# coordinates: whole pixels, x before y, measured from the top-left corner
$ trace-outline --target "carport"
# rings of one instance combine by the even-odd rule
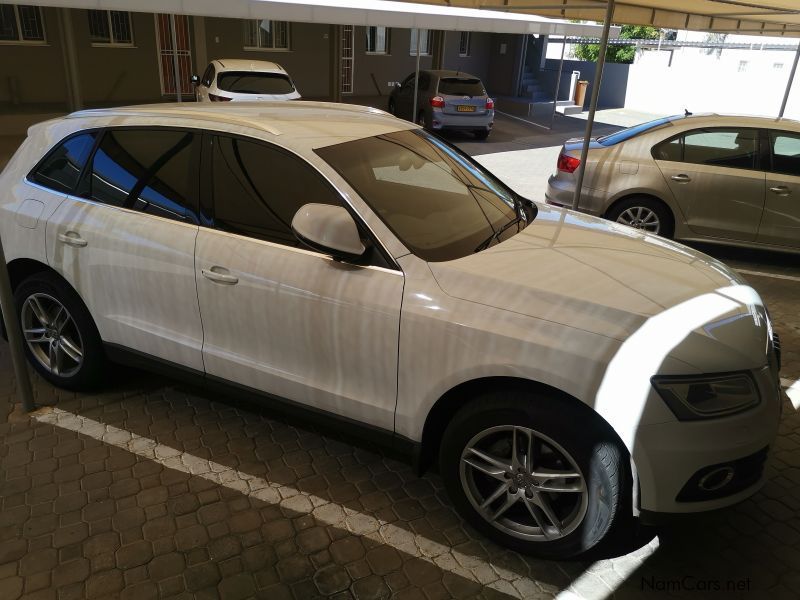
[[[596,36],[601,28],[597,25],[579,23],[538,15],[486,10],[481,7],[459,7],[377,0],[231,0],[223,3],[198,0],[32,0],[31,5],[64,9],[70,8],[123,10],[170,15],[168,35],[174,48],[178,48],[175,14],[248,19],[275,19],[293,22],[338,25],[382,26],[409,29],[430,29],[442,31],[468,31],[527,35]],[[13,300],[1,243],[0,244],[0,307],[5,316],[20,394],[26,412],[34,409],[32,394],[24,363],[23,345],[12,307]],[[72,109],[82,108],[82,98],[78,76],[78,63],[75,41],[69,31],[69,15],[65,14],[60,23],[63,33],[61,50],[63,54],[69,104]],[[173,53],[172,68],[178,82],[183,75],[177,52]],[[420,67],[419,36],[416,51],[416,70]],[[340,65],[334,64],[334,73],[341,77]],[[610,27],[605,27],[604,36],[608,38]],[[341,95],[334,94],[334,100],[341,100]],[[177,100],[181,102],[181,93],[177,93]],[[415,79],[415,99],[417,94]]]

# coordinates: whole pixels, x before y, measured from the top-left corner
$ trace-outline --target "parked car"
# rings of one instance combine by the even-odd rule
[[[459,130],[472,132],[479,139],[486,139],[491,132],[494,119],[494,101],[488,95],[480,78],[460,71],[442,70],[420,70],[416,108],[414,105],[415,73],[411,74],[401,82],[396,82],[388,102],[389,112],[397,116],[417,123],[432,131]]]
[[[764,458],[776,434],[780,414],[779,351],[766,308],[756,292],[720,262],[657,236],[523,199],[455,147],[416,126],[371,108],[323,103],[272,103],[225,105],[158,105],[85,111],[34,126],[0,177],[0,229],[30,362],[44,379],[71,390],[101,384],[107,360],[142,364],[263,401],[265,406],[309,414],[328,428],[356,430],[411,457],[420,472],[435,460],[454,505],[466,520],[489,537],[516,550],[553,558],[573,556],[594,547],[632,514],[689,513],[728,506],[750,496],[762,483]]]
[[[707,115],[689,115],[662,118],[591,140],[579,210],[666,237],[687,241],[699,241],[795,252],[800,251],[800,122],[784,119]],[[555,174],[549,178],[546,199],[549,204],[571,207],[579,164],[582,140],[574,139],[565,143],[559,156]]]
[[[210,62],[202,76],[192,75],[192,81],[196,87],[196,97],[198,102],[257,101],[280,100],[294,100],[302,98],[292,79],[283,67],[275,62],[237,59],[218,59]]]

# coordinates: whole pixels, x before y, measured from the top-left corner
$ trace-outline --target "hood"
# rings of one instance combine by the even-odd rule
[[[704,338],[674,348],[673,356],[690,364],[707,363],[702,354],[723,345],[731,355],[720,359],[723,365],[747,363],[752,368],[765,364],[767,340],[766,313],[758,295],[727,267],[715,259],[677,243],[591,216],[537,204],[539,210],[537,218],[517,235],[484,251],[453,261],[429,264],[433,275],[444,292],[454,297],[588,331],[623,341],[648,323],[647,331],[667,325],[673,338],[675,328],[687,328],[682,339]]]

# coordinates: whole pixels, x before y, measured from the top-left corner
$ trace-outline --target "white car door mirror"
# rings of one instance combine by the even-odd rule
[[[305,205],[298,210],[293,219],[291,224],[293,232],[300,241],[315,250],[330,254],[339,259],[360,257],[367,250],[361,240],[356,223],[345,208],[331,205],[311,203]]]

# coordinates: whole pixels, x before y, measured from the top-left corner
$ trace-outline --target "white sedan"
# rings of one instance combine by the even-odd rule
[[[198,102],[257,101],[282,100],[294,100],[302,98],[292,79],[282,66],[274,62],[236,59],[217,59],[210,62],[201,78],[193,74],[192,81],[196,88],[196,98]]]
[[[312,415],[324,426],[363,433],[370,441],[409,454],[421,471],[435,460],[454,505],[471,525],[508,547],[553,559],[577,555],[597,545],[632,514],[689,513],[729,506],[752,495],[762,482],[764,462],[780,421],[779,346],[760,296],[725,265],[681,245],[601,219],[526,201],[456,148],[411,123],[371,108],[323,103],[272,103],[214,106],[159,105],[87,111],[34,126],[0,178],[0,228],[30,362],[44,378],[66,389],[100,385],[108,359],[147,365],[262,400],[265,406]]]

